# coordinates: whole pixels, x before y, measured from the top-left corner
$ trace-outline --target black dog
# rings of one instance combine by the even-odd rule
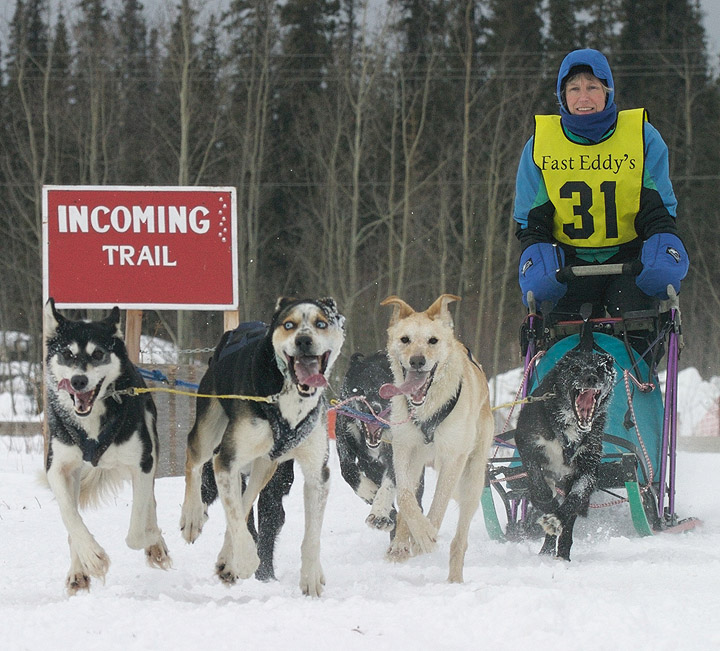
[[[382,385],[394,381],[385,351],[380,351],[366,357],[363,353],[355,353],[351,358],[341,391],[342,406],[337,412],[335,432],[337,448],[342,476],[360,498],[373,507],[365,522],[371,527],[383,530],[391,530],[395,527],[396,511],[394,507],[395,489],[395,480],[392,462],[392,449],[383,433],[387,431],[385,424],[377,416],[387,421],[390,401],[380,397],[379,390]]]
[[[602,456],[602,440],[609,402],[616,375],[612,355],[592,352],[592,332],[586,326],[579,346],[567,352],[547,374],[532,394],[537,397],[552,393],[547,399],[528,403],[521,409],[515,434],[515,441],[528,477],[532,504],[544,514],[538,521],[546,535],[540,554],[554,555],[569,561],[574,523],[578,515],[587,516],[590,498],[597,483],[599,466]],[[556,487],[565,496],[561,502],[556,495]]]

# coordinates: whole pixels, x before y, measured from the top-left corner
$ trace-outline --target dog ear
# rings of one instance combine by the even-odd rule
[[[339,313],[336,301],[331,297],[324,297],[317,300],[317,302],[326,307],[328,311],[332,314],[336,315]]]
[[[280,311],[289,304],[295,301],[296,299],[292,297],[281,296],[277,299],[274,312],[276,313]]]
[[[60,324],[67,320],[56,310],[54,300],[51,296],[46,303],[44,309],[43,330],[45,339],[49,339],[55,335]]]
[[[615,360],[611,355],[607,354],[601,354],[600,364],[610,376],[614,378],[616,372],[614,368]]]
[[[392,295],[383,300],[380,304],[382,306],[393,305],[393,312],[390,321],[390,327],[400,320],[415,313],[415,310],[400,298],[394,295]]]
[[[324,297],[317,300],[317,302],[331,321],[335,321],[343,330],[345,326],[345,318],[339,311],[335,299],[331,297]]]
[[[103,319],[103,323],[110,329],[114,330],[113,336],[120,339],[124,339],[124,334],[120,326],[120,310],[118,306],[114,306],[109,315]]]
[[[452,302],[462,300],[459,296],[448,294],[443,294],[437,298],[433,304],[426,310],[426,314],[429,318],[434,320],[439,318],[442,322],[452,328],[454,325],[452,317],[447,306]]]

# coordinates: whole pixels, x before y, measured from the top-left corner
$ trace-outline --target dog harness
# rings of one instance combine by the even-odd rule
[[[454,396],[429,418],[423,421],[416,419],[414,415],[415,411],[411,409],[411,419],[423,432],[425,444],[431,444],[434,440],[434,434],[436,429],[453,410],[459,398],[462,388],[462,382],[460,382]]]
[[[90,463],[95,467],[97,466],[101,457],[113,442],[113,428],[104,427],[101,431],[98,439],[90,439],[82,429],[69,423],[64,423],[63,426],[69,436],[70,441],[81,450],[83,460]],[[53,435],[61,440],[65,437],[60,437],[55,434]],[[104,436],[105,432],[109,432],[111,436]]]
[[[65,443],[71,443],[77,446],[82,452],[82,456],[83,460],[90,463],[95,467],[97,466],[101,457],[115,440],[118,417],[116,416],[105,419],[102,425],[97,439],[93,439],[88,436],[84,429],[71,422],[61,421],[62,428],[65,432],[69,441],[57,434],[53,434]],[[113,385],[110,385],[107,390],[112,393]],[[116,402],[121,402],[120,398],[115,397]]]
[[[321,412],[321,407],[325,408],[325,400],[323,396],[318,403],[296,427],[292,428],[280,412],[279,408],[273,404],[266,404],[260,405],[260,409],[270,425],[273,434],[274,444],[269,456],[273,460],[280,457],[299,445],[310,433],[317,423]]]
[[[555,208],[552,236],[559,242],[577,247],[608,247],[626,243],[638,237],[634,223],[640,207],[640,193],[643,186],[644,160],[644,136],[643,125],[646,119],[645,109],[634,109],[619,112],[616,129],[612,137],[591,146],[572,141],[563,132],[560,115],[537,115],[532,159],[541,171],[549,199]]]
[[[266,335],[270,326],[261,321],[250,321],[240,323],[237,328],[231,331],[220,350],[216,352],[217,361],[221,360],[227,356],[243,348]]]

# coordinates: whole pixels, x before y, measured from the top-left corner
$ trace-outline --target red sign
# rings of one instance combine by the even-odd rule
[[[44,298],[53,297],[59,308],[107,308],[117,305],[123,309],[152,309],[233,310],[238,304],[236,229],[236,196],[234,188],[186,187],[75,186],[44,186],[43,191],[43,247]]]

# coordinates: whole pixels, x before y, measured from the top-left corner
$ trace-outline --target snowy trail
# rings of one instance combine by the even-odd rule
[[[76,649],[85,640],[95,649],[237,649],[249,644],[271,649],[503,649],[720,649],[720,506],[716,479],[720,474],[720,453],[679,453],[678,513],[702,518],[706,525],[691,533],[640,538],[635,535],[625,506],[594,510],[578,526],[571,564],[538,557],[539,541],[506,544],[489,541],[479,512],[472,526],[463,585],[446,584],[448,555],[456,511],[452,503],[436,551],[398,566],[383,560],[388,536],[370,529],[363,523],[369,509],[342,480],[332,442],[332,484],[322,537],[322,559],[328,585],[320,600],[303,597],[299,589],[299,545],[303,526],[301,476],[286,501],[287,521],[277,545],[277,582],[264,584],[251,579],[226,589],[213,575],[214,562],[222,542],[225,520],[220,505],[213,505],[203,536],[192,547],[181,540],[177,525],[184,488],[181,477],[157,480],[158,515],[175,565],[168,573],[146,567],[141,553],[124,546],[130,507],[128,486],[111,504],[83,513],[90,529],[112,558],[106,583],[95,582],[90,593],[68,598],[63,585],[69,562],[66,536],[52,494],[36,480],[43,464],[39,438],[29,445],[25,439],[0,439],[0,643],[5,650]],[[435,474],[430,470],[430,491]]]

